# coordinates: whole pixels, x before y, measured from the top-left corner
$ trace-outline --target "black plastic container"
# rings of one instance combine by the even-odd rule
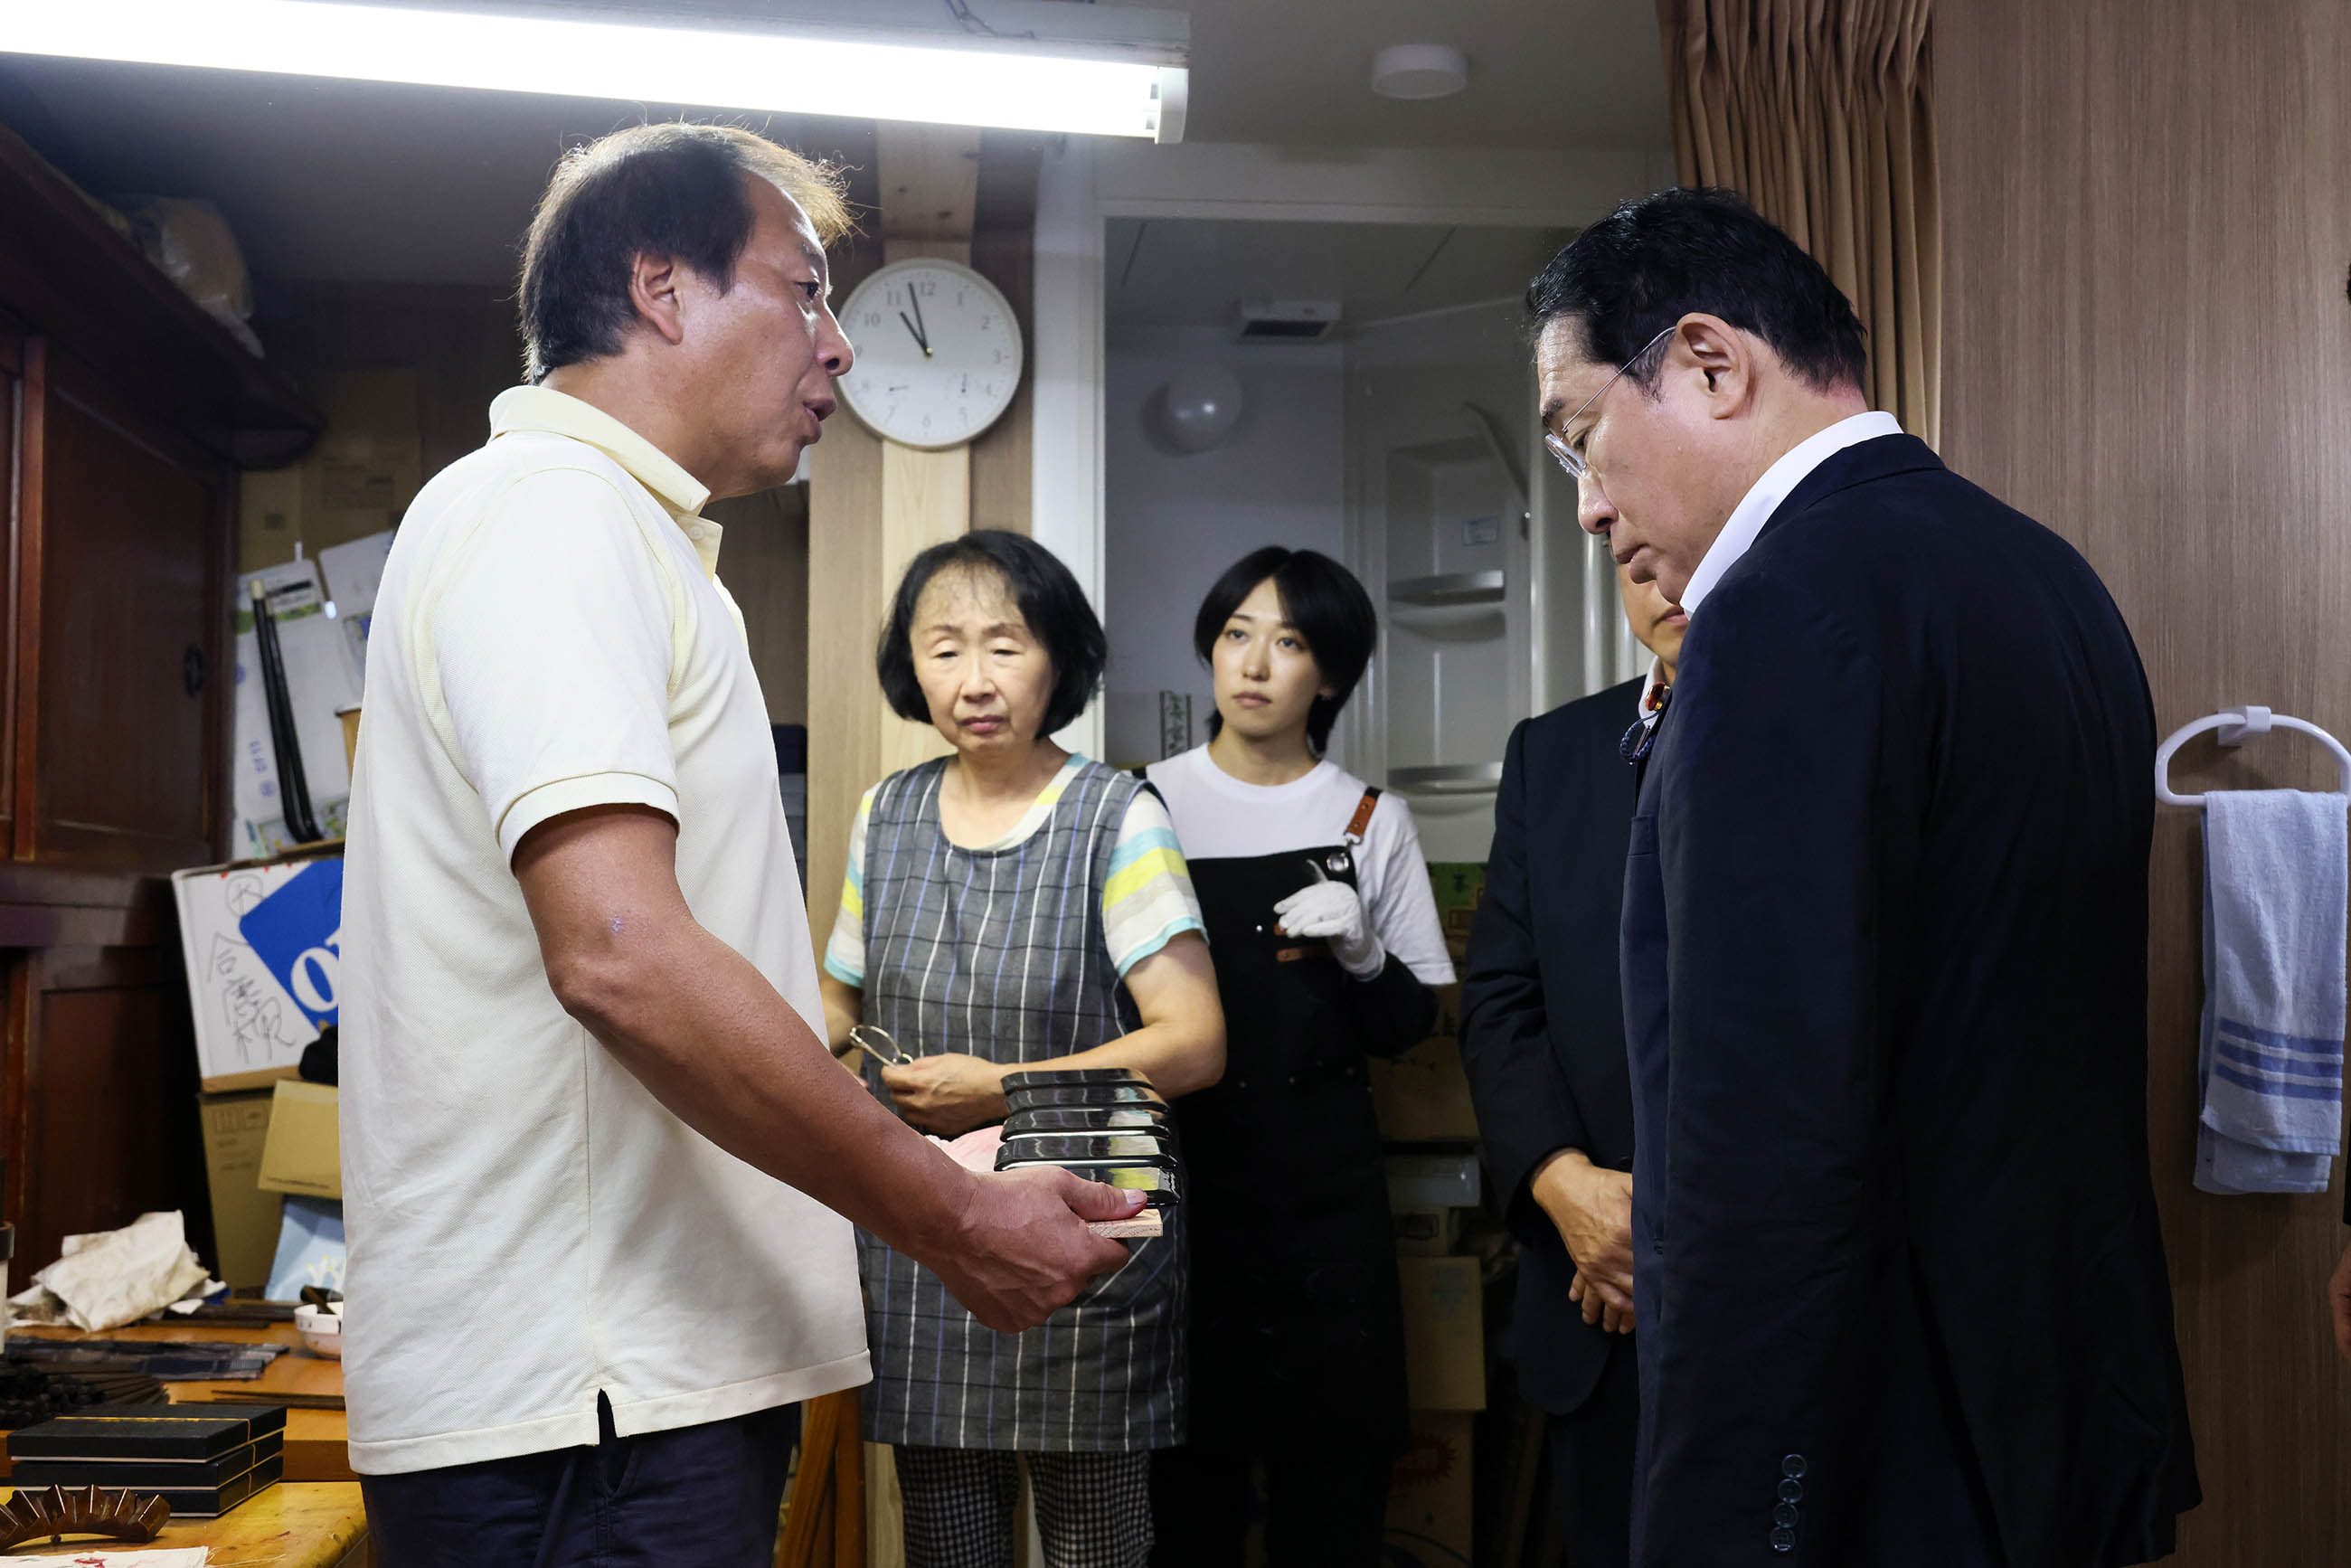
[[[1004,1161],[999,1155],[998,1170],[1008,1170],[1056,1166],[1085,1178],[1128,1190],[1144,1192],[1148,1207],[1165,1208],[1180,1200],[1182,1181],[1179,1166],[1172,1157],[1161,1156],[1148,1160],[1061,1160],[1015,1158]]]
[[[1034,1107],[1013,1112],[1003,1125],[1006,1138],[1042,1133],[1081,1133],[1165,1128],[1168,1124],[1162,1112],[1144,1104]]]
[[[1155,1130],[1128,1130],[1120,1132],[1043,1133],[1008,1136],[1002,1145],[998,1160],[1087,1161],[1149,1160],[1169,1153],[1170,1142],[1166,1135]]]
[[[1139,1085],[1148,1089],[1151,1082],[1143,1074],[1129,1068],[1113,1067],[1087,1069],[1041,1069],[1022,1071],[1008,1074],[1002,1082],[1008,1094],[1032,1088],[1125,1084]]]
[[[1035,1108],[1125,1105],[1147,1106],[1165,1115],[1165,1103],[1150,1086],[1133,1083],[1107,1083],[1034,1086],[1006,1091],[1007,1104],[1014,1112]]]

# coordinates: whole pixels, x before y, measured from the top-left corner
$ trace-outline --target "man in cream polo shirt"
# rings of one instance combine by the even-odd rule
[[[346,1367],[351,1441],[381,1562],[417,1564],[768,1562],[797,1401],[868,1379],[852,1221],[919,1257],[991,1327],[1027,1328],[1127,1256],[1082,1223],[1132,1214],[1135,1199],[1077,1179],[972,1176],[882,1110],[824,1051],[813,954],[778,788],[769,729],[738,612],[716,577],[721,530],[697,515],[706,500],[780,483],[818,434],[852,352],[830,310],[823,245],[845,222],[831,176],[746,131],[676,123],[627,131],[566,157],[543,200],[526,248],[521,301],[530,380],[492,405],[490,442],[431,481],[402,523],[376,604],[350,835],[345,911],[343,1162],[350,1249]]]

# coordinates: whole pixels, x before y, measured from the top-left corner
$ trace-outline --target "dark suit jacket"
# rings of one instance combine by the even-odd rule
[[[1848,447],[1809,475],[1695,613],[1633,826],[1625,910],[1627,1026],[1636,1106],[1635,1220],[1644,1416],[1636,1514],[1644,1563],[1683,1568],[1754,1563],[2084,1568],[2150,1560],[2171,1550],[2175,1515],[2199,1500],[2147,1147],[2146,949],[2154,716],[2131,635],[2095,573],[2064,541],[1948,472],[1922,442],[1891,435]],[[1998,1560],[1968,1542],[1976,1529],[1998,1539]]]
[[[1644,683],[1636,679],[1519,724],[1507,747],[1485,889],[1469,941],[1461,996],[1460,1044],[1489,1168],[1520,1242],[1520,1270],[1510,1346],[1529,1403],[1558,1415],[1578,1408],[1597,1381],[1619,1337],[1586,1324],[1568,1295],[1575,1267],[1552,1223],[1528,1193],[1528,1176],[1543,1158],[1564,1146],[1581,1149],[1598,1166],[1631,1169],[1632,1124],[1617,960],[1624,866],[1636,781],[1618,751]]]

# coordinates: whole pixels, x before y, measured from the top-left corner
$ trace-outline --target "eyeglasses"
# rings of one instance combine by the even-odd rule
[[[913,1064],[915,1058],[902,1048],[887,1031],[878,1027],[861,1023],[849,1030],[844,1048],[861,1051],[879,1066],[902,1066]]]
[[[1560,424],[1563,430],[1595,404],[1611,386],[1676,330],[1677,322],[1656,334],[1610,377],[1608,381]],[[1544,434],[1544,444],[1564,470],[1573,477],[1580,481],[1591,472],[1591,467],[1583,455],[1557,433],[1547,429]]]

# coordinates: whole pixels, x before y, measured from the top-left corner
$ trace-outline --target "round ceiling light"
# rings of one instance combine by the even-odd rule
[[[1468,63],[1461,51],[1449,46],[1432,44],[1404,44],[1383,48],[1374,58],[1371,85],[1375,94],[1396,99],[1426,99],[1449,96],[1466,89],[1468,78]]]

